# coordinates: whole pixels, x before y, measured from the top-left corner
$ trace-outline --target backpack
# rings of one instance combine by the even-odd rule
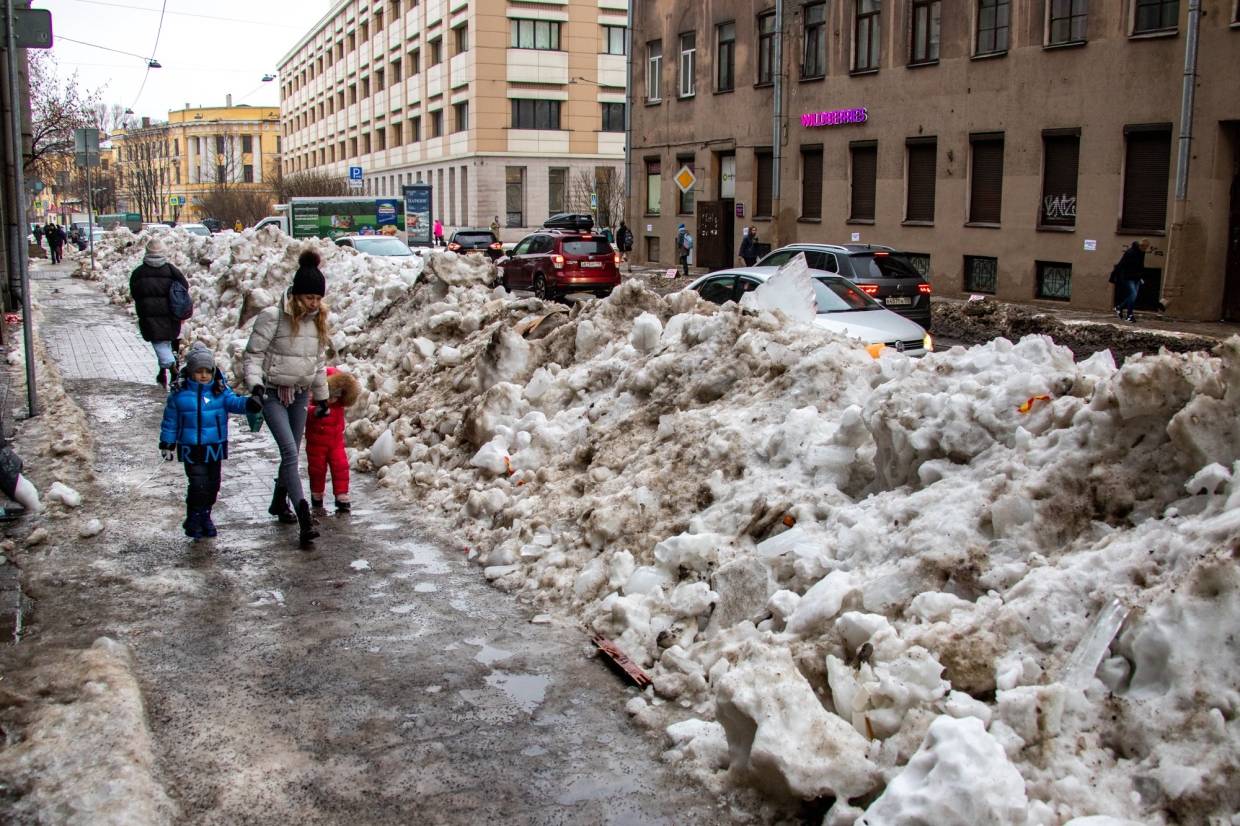
[[[185,321],[191,317],[194,311],[193,302],[185,285],[178,280],[173,280],[170,286],[168,296],[168,303],[170,314],[179,321]]]

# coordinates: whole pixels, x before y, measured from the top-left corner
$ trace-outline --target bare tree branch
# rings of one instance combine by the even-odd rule
[[[55,165],[49,162],[56,155],[71,155],[74,147],[74,130],[97,123],[96,108],[102,104],[100,90],[85,90],[76,72],[61,80],[55,59],[50,53],[31,49],[27,54],[32,117],[32,137],[31,150],[25,164],[26,171],[35,177],[41,178],[55,172]]]

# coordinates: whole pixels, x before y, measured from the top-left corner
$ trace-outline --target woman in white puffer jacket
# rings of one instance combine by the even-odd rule
[[[313,527],[309,504],[305,498],[299,472],[300,446],[305,429],[309,400],[313,396],[318,417],[327,414],[326,348],[329,340],[326,305],[323,301],[326,285],[318,254],[309,248],[300,254],[299,265],[291,285],[277,304],[257,314],[244,354],[243,369],[245,381],[251,388],[251,396],[262,402],[264,418],[279,448],[281,457],[274,495],[269,511],[283,522],[298,522],[300,547],[307,549],[319,534]],[[295,515],[289,511],[289,500],[294,503]]]

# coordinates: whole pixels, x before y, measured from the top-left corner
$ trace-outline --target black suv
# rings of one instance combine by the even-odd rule
[[[593,216],[587,214],[559,213],[549,217],[543,224],[544,229],[560,229],[586,232],[590,232],[594,226]]]
[[[782,247],[770,253],[757,262],[758,267],[778,267],[786,263],[799,253],[804,253],[810,269],[843,276],[889,309],[916,322],[929,331],[931,327],[931,286],[902,254],[890,247],[858,244],[837,245],[806,243],[798,243]]]
[[[455,230],[447,244],[447,249],[454,252],[465,253],[480,251],[488,255],[493,262],[499,259],[503,254],[501,243],[489,229],[479,229],[463,228]]]

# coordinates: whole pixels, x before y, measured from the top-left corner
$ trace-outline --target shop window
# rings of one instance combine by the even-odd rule
[[[566,209],[568,186],[568,168],[549,168],[548,173],[548,210],[550,214],[565,213]]]
[[[524,195],[525,167],[506,167],[506,189],[505,194],[507,227],[519,227],[524,226]]]

